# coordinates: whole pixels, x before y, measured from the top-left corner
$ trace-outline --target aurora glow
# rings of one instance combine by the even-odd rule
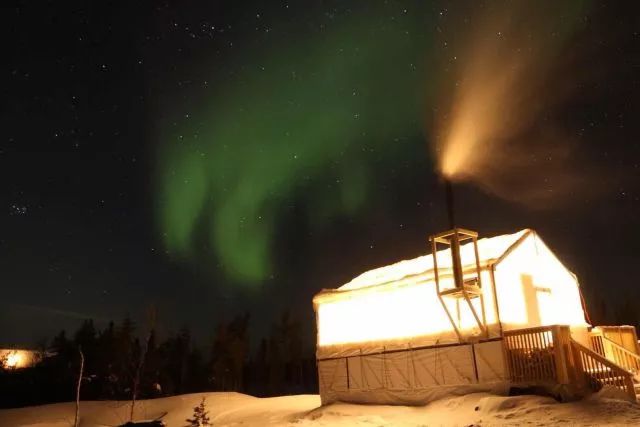
[[[220,83],[218,95],[210,99],[191,117],[172,129],[165,129],[166,139],[160,154],[161,169],[159,222],[167,249],[172,253],[191,258],[198,257],[197,234],[205,231],[228,278],[243,283],[255,283],[271,274],[270,255],[278,215],[295,192],[302,192],[314,227],[321,227],[336,216],[353,215],[366,207],[372,163],[385,156],[386,145],[404,143],[398,137],[421,134],[421,105],[425,96],[423,63],[428,31],[417,33],[416,28],[433,28],[427,14],[411,15],[396,9],[397,19],[390,20],[381,10],[364,17],[343,20],[336,29],[315,36],[308,34],[285,47],[275,46],[258,58],[242,58],[243,65],[229,82]]]
[[[159,226],[167,249],[171,254],[202,263],[203,245],[213,248],[216,258],[203,261],[220,266],[228,280],[240,283],[257,283],[273,274],[271,256],[278,222],[284,209],[301,193],[312,227],[321,228],[337,217],[354,217],[366,209],[371,197],[373,166],[385,161],[388,168],[395,167],[389,155],[399,151],[404,158],[421,157],[429,167],[429,151],[424,136],[432,133],[430,116],[455,117],[455,111],[447,112],[459,85],[469,80],[464,67],[473,66],[482,50],[469,52],[469,35],[491,45],[491,38],[499,38],[505,23],[489,21],[480,35],[463,14],[449,20],[446,10],[424,6],[422,10],[408,9],[395,2],[360,14],[345,14],[329,28],[288,31],[297,38],[276,38],[258,55],[250,55],[259,49],[247,49],[217,70],[215,94],[189,109],[179,121],[162,129],[163,143],[160,151]],[[468,129],[488,128],[481,136],[484,143],[500,136],[502,119],[505,115],[506,99],[514,99],[513,91],[498,93],[494,103],[482,102],[464,117]],[[538,32],[565,26],[561,37],[547,34],[542,40],[560,46],[571,33],[569,16],[578,16],[580,8],[567,8],[551,27],[521,28],[525,40]],[[483,106],[497,104],[495,117],[489,122]],[[501,62],[494,60],[490,65],[491,76],[501,75]],[[493,180],[513,181],[509,176],[492,176]],[[489,144],[474,150],[489,154]],[[487,166],[473,176],[480,177],[489,172]],[[519,39],[507,47],[520,50]],[[477,179],[477,185],[488,187],[487,180]],[[433,157],[447,151],[437,146]],[[550,23],[542,17],[534,22]]]

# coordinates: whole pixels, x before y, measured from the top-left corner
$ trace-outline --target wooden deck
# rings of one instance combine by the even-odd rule
[[[554,325],[508,331],[504,333],[504,342],[505,356],[509,371],[510,381],[514,384],[545,385],[562,385],[573,394],[581,394],[588,390],[596,391],[605,386],[612,386],[624,392],[630,400],[638,401],[640,385],[636,378],[640,373],[640,355],[609,339],[603,334],[594,333],[590,337],[591,349],[573,339],[568,326]]]

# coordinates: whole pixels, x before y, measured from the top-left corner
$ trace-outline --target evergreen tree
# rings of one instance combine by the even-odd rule
[[[76,332],[74,337],[75,349],[82,349],[84,360],[84,368],[85,376],[82,388],[83,399],[88,400],[94,400],[99,398],[100,388],[98,381],[95,381],[97,368],[96,362],[97,342],[97,333],[92,319],[84,320],[80,327]]]
[[[208,415],[208,411],[206,409],[205,402],[205,398],[203,397],[199,405],[194,407],[193,418],[187,419],[187,423],[188,423],[186,427],[198,427],[211,426],[210,419]]]
[[[247,359],[249,344],[248,328],[249,316],[247,313],[236,317],[229,324],[221,323],[219,324],[213,344],[210,362],[210,369],[212,382],[215,389],[225,391],[229,390],[242,391],[244,386],[244,370]]]
[[[139,350],[139,344],[135,339],[135,324],[128,314],[123,320],[119,328],[116,329],[115,343],[116,350],[113,376],[116,382],[117,397],[121,399],[128,398],[130,394],[130,388],[132,383],[135,367],[135,357]]]
[[[85,354],[88,349],[94,349],[96,342],[96,330],[92,319],[88,319],[83,321],[79,329],[76,331],[74,339],[76,346],[81,345]]]
[[[249,314],[245,313],[244,315],[238,316],[228,325],[228,329],[231,339],[228,344],[228,352],[230,365],[231,381],[231,389],[237,391],[242,391],[244,383],[244,369],[249,349],[248,332]]]
[[[271,395],[281,394],[283,392],[285,379],[285,364],[283,347],[279,330],[274,323],[271,328],[271,332],[267,346],[267,362],[268,370],[267,393]]]
[[[259,396],[264,396],[267,391],[267,386],[269,375],[268,354],[268,346],[267,339],[263,338],[260,343],[259,347],[253,360],[251,367],[252,383],[255,389],[251,391]]]
[[[96,373],[99,383],[99,395],[102,399],[115,397],[116,390],[115,390],[117,381],[116,370],[114,366],[116,359],[117,350],[116,341],[116,329],[112,320],[108,325],[99,335],[97,341],[98,350],[96,356]]]
[[[149,398],[150,397],[156,397],[162,394],[162,388],[160,385],[160,371],[162,367],[162,358],[157,346],[156,332],[152,328],[148,341],[147,351],[143,368],[141,383],[141,396]]]
[[[53,401],[58,401],[71,400],[73,396],[73,387],[74,377],[73,373],[74,356],[75,356],[73,343],[68,339],[64,330],[54,337],[51,345],[51,349],[53,356],[47,359],[46,363],[50,377],[50,385],[52,392],[51,397]]]
[[[190,344],[190,334],[188,329],[184,326],[178,334],[166,340],[161,346],[159,350],[162,361],[162,366],[160,370],[160,383],[163,391],[167,394],[179,394],[185,392],[184,388],[186,375]]]
[[[228,353],[230,337],[228,333],[228,329],[225,323],[221,322],[216,329],[216,333],[213,342],[211,351],[210,364],[211,380],[214,390],[223,391],[228,390],[230,379],[230,358]]]
[[[205,362],[201,352],[198,347],[193,346],[189,354],[186,366],[186,376],[185,380],[184,391],[191,392],[200,392],[206,390],[206,385],[207,371]]]

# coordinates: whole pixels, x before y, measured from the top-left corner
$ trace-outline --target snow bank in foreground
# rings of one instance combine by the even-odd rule
[[[584,401],[560,404],[549,398],[534,396],[522,396],[506,397],[480,393],[441,399],[423,407],[335,404],[325,407],[319,407],[319,397],[314,395],[287,396],[271,398],[257,398],[236,393],[205,393],[185,395],[139,402],[136,413],[137,419],[151,419],[165,413],[164,419],[169,427],[183,426],[202,396],[206,397],[207,408],[214,426],[280,426],[303,427],[336,426],[412,426],[528,425],[534,426],[566,424],[571,425],[640,425],[640,406],[621,400],[608,398],[605,392]],[[70,426],[73,422],[74,406],[73,402],[35,407],[5,410],[0,410],[0,426],[56,426]],[[116,425],[125,421],[129,410],[128,402],[83,402],[81,409],[81,427],[95,426]]]

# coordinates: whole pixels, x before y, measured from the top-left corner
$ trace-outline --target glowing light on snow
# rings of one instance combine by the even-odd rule
[[[5,367],[10,368],[16,368],[21,367],[24,363],[24,358],[22,353],[18,351],[14,351],[10,353],[9,353],[6,358]]]

